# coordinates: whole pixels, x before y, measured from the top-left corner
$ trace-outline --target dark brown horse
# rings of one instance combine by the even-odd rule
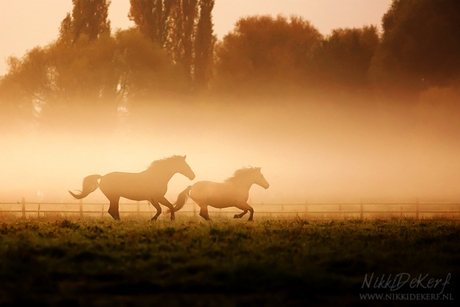
[[[99,175],[91,175],[84,178],[83,183],[83,190],[78,194],[69,192],[75,199],[82,199],[99,187],[102,192],[110,201],[110,205],[108,212],[115,220],[119,220],[119,201],[120,197],[138,201],[147,200],[157,209],[157,213],[151,220],[156,220],[161,213],[161,208],[159,203],[169,208],[171,212],[171,220],[175,220],[173,206],[164,196],[167,191],[167,187],[168,183],[174,174],[179,173],[185,176],[191,180],[195,179],[195,174],[187,163],[185,162],[186,156],[173,156],[165,159],[154,161],[147,170],[138,173],[113,172],[103,176]]]
[[[234,216],[234,218],[242,218],[249,210],[250,214],[248,221],[252,221],[254,210],[247,202],[249,195],[249,190],[254,183],[266,189],[269,187],[269,184],[261,173],[261,168],[254,168],[244,168],[236,171],[233,176],[221,183],[206,181],[200,181],[188,187],[182,192],[179,195],[174,208],[174,212],[180,210],[184,205],[188,197],[192,198],[200,207],[200,216],[207,220],[210,220],[207,207],[210,206],[217,208],[236,207],[244,211]]]

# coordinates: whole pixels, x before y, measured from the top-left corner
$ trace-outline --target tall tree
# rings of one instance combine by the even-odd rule
[[[460,77],[460,24],[459,20],[460,12],[460,1],[454,0],[393,0],[391,7],[383,17],[382,21],[383,31],[381,47],[377,50],[373,70],[373,76],[380,85],[409,88],[417,91],[432,86],[442,86],[447,85],[455,79]]]
[[[60,35],[61,39],[69,39],[75,42],[79,39],[81,35],[86,35],[90,40],[94,40],[105,34],[110,35],[110,22],[108,19],[108,9],[112,1],[104,0],[72,0],[73,6],[72,15],[68,14],[61,24]]]
[[[166,53],[159,45],[152,42],[148,37],[144,35],[135,28],[131,28],[123,31],[118,31],[115,35],[117,45],[116,56],[114,61],[116,66],[119,77],[118,88],[118,96],[123,101],[133,104],[133,102],[150,100],[162,94],[176,90],[179,84],[177,76],[175,76],[171,62]]]
[[[153,41],[163,47],[164,47],[167,39],[168,31],[168,19],[170,16],[171,9],[177,0],[130,0],[130,5],[129,18],[138,26],[139,30]]]
[[[217,87],[244,88],[269,88],[273,85],[294,84],[307,84],[313,81],[315,77],[313,62],[315,51],[321,44],[322,36],[317,29],[307,21],[299,17],[292,17],[288,19],[282,16],[275,17],[269,16],[253,16],[240,19],[237,23],[234,30],[225,36],[221,42],[216,46],[215,81]]]
[[[211,13],[214,6],[214,0],[130,0],[131,7],[129,16],[135,23],[142,33],[148,36],[153,42],[157,43],[165,49],[179,72],[182,73],[189,89],[204,87],[209,78],[209,69],[212,58],[213,48],[215,40],[213,34]]]
[[[202,89],[207,87],[211,75],[212,55],[216,38],[213,34],[212,11],[215,1],[213,0],[201,0],[199,4],[200,8],[200,14],[196,32],[195,45],[195,62],[194,73],[195,87],[198,89]]]
[[[356,28],[336,29],[332,31],[332,34],[325,38],[321,47],[317,52],[316,59],[318,67],[318,76],[322,78],[322,83],[328,87],[335,86],[350,89],[361,89],[369,85],[368,73],[371,61],[379,44],[379,36],[376,26],[366,26],[362,28]]]
[[[167,49],[173,60],[177,64],[179,69],[183,72],[190,88],[192,87],[193,77],[193,62],[194,54],[193,45],[196,33],[195,29],[197,13],[197,4],[198,0],[177,0],[173,8],[169,22],[171,23],[170,32],[168,38]]]

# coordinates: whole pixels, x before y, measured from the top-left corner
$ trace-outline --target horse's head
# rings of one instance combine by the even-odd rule
[[[254,183],[266,189],[270,188],[269,187],[269,184],[261,172],[261,168],[259,167],[255,168],[255,169],[253,173],[253,177]]]
[[[180,156],[178,160],[179,161],[177,165],[178,167],[177,172],[192,180],[195,178],[195,174],[185,160],[186,159],[186,155],[182,156]]]

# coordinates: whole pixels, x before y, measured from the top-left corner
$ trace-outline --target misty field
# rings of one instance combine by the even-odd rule
[[[183,221],[159,221],[152,223],[141,221],[128,221],[60,219],[2,219],[0,223],[0,305],[5,306],[24,303],[30,306],[278,306],[345,305],[352,303],[365,303],[359,295],[388,289],[362,289],[364,277],[401,274],[415,278],[429,274],[422,284],[433,278],[449,281],[441,291],[454,295],[460,274],[460,224],[456,221],[444,219],[416,220],[406,219],[309,222],[301,219],[285,220],[270,220],[251,222],[230,220],[213,222]],[[402,288],[398,292],[440,293],[441,285],[435,288],[418,287],[409,289]],[[403,300],[392,303],[407,304],[420,302]],[[386,301],[373,301],[374,306]]]

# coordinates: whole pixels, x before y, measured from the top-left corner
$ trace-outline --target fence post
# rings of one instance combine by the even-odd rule
[[[24,219],[26,215],[25,214],[25,203],[26,205],[25,201],[25,197],[22,197],[22,216]]]
[[[416,209],[416,218],[418,221],[419,217],[419,200],[420,199],[416,198],[416,205],[415,203]]]
[[[82,199],[80,199],[79,204],[79,212],[80,218],[83,218],[83,203]]]
[[[305,219],[308,219],[308,203],[306,199],[305,202]]]
[[[39,202],[38,207],[37,214],[37,218],[41,217],[40,216],[40,208],[41,204]]]
[[[137,201],[137,217],[140,218],[140,201]]]
[[[363,201],[364,200],[360,199],[360,219],[363,220]]]

